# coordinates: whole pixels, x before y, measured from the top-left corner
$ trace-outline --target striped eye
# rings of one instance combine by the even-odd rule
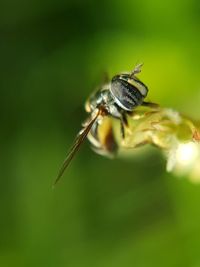
[[[135,77],[130,77],[130,75],[126,74],[121,74],[123,75],[118,75],[114,76],[111,82],[111,86],[110,91],[116,102],[121,108],[128,111],[132,111],[136,106],[141,105],[148,92],[148,88],[140,81]]]
[[[148,90],[147,86],[139,80],[134,77],[135,78],[130,78],[128,79],[128,83],[132,85],[139,90],[139,91],[143,97],[144,98],[147,96]]]

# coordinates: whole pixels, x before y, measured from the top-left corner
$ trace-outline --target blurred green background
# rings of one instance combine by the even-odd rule
[[[67,151],[86,116],[82,105],[98,83],[103,72],[107,70],[110,76],[124,70],[131,70],[136,63],[145,62],[140,78],[150,87],[149,100],[159,103],[163,106],[172,107],[197,119],[199,118],[200,88],[199,72],[200,50],[200,4],[198,0],[149,1],[145,0],[76,1],[2,0],[0,6],[0,105],[1,113],[0,164],[1,168],[0,191],[0,267],[23,266],[73,267],[78,266],[91,267],[132,266],[147,267],[163,266],[200,267],[200,186],[190,183],[187,178],[179,179],[165,172],[165,160],[157,149],[152,149],[141,157],[110,160],[97,155],[91,151],[88,143],[84,145],[60,184],[52,191],[51,185],[64,158]]]

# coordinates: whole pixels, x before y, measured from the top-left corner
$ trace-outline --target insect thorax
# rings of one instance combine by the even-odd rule
[[[100,109],[102,108],[108,113],[106,114],[113,116],[111,117],[120,118],[121,116],[121,112],[122,108],[118,106],[116,102],[111,93],[109,88],[105,89],[98,90],[94,95],[93,95],[90,97],[86,104],[86,109],[88,112],[92,112],[96,109]]]

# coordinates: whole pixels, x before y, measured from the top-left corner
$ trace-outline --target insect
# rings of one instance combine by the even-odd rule
[[[106,151],[113,153],[117,150],[117,143],[114,136],[112,126],[109,122],[109,119],[104,125],[105,128],[103,138],[99,137],[99,129],[101,126],[102,120],[106,118],[114,118],[120,121],[121,136],[125,139],[125,129],[128,125],[127,115],[131,114],[137,106],[144,106],[155,107],[156,104],[144,101],[144,99],[148,93],[148,87],[141,81],[140,81],[136,75],[141,72],[142,64],[139,64],[129,73],[118,74],[113,77],[110,82],[104,85],[92,95],[91,95],[86,103],[85,108],[89,115],[88,119],[82,124],[83,128],[79,132],[60,169],[54,184],[56,184],[60,179],[76,153],[79,149],[84,140],[85,140],[87,136],[95,151],[102,154]]]

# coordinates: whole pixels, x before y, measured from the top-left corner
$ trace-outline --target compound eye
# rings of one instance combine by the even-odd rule
[[[130,85],[127,81],[119,79],[113,79],[112,81],[110,90],[113,97],[118,105],[119,106],[123,109],[129,111],[133,110],[134,107],[138,105],[138,101],[141,97],[139,93],[138,98],[135,95],[134,90],[132,85]]]
[[[148,90],[147,86],[136,77],[132,78],[129,78],[128,81],[129,84],[133,85],[133,87],[137,88],[137,89],[141,94],[144,99],[147,95],[148,91]]]
[[[130,80],[130,74],[119,74],[121,75],[116,75],[112,78],[112,82],[118,80],[123,80],[128,81],[129,78]]]
[[[113,97],[118,105],[119,106],[123,109],[129,111],[133,110],[135,107],[141,104],[143,100],[147,93],[147,88],[143,83],[130,78],[130,75],[118,75],[113,77],[110,90]]]

